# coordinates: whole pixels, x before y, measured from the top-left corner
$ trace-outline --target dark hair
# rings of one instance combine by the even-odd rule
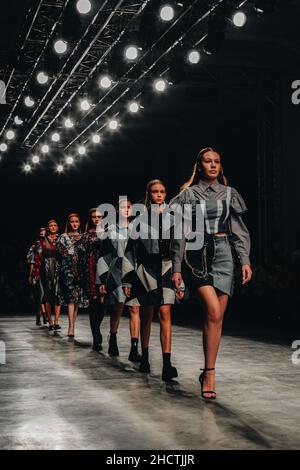
[[[153,185],[157,184],[161,184],[166,190],[166,186],[164,182],[158,179],[153,179],[155,180],[151,180],[147,185],[145,200],[144,204],[147,210],[150,206],[152,202],[151,200],[150,191]]]
[[[48,221],[47,224],[46,231],[46,235],[49,235],[50,231],[49,230],[49,225],[52,223],[56,223],[57,227],[58,225],[58,224],[56,220],[54,219],[52,219]]]
[[[203,169],[202,168],[202,159],[206,152],[214,152],[220,155],[220,154],[215,148],[211,147],[204,147],[198,154],[193,169],[192,174],[188,181],[187,181],[182,185],[180,189],[183,190],[192,185],[198,183],[199,180],[202,176]],[[222,184],[226,186],[228,185],[228,180],[224,175],[222,165],[221,168],[220,172],[218,176],[218,181]]]
[[[93,212],[99,212],[99,214],[101,214],[99,210],[96,208],[91,208],[89,211],[88,215],[88,219],[85,228],[85,232],[88,232],[92,227],[93,229],[94,225],[92,221],[92,216]]]

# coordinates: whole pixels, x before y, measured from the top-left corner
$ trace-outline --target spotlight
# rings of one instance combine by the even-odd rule
[[[15,132],[12,130],[8,130],[6,134],[6,138],[9,140],[13,140],[15,136]]]
[[[67,118],[64,122],[64,126],[69,129],[74,127],[74,125],[73,121],[69,118]]]
[[[76,6],[77,9],[80,14],[88,14],[91,10],[92,6],[90,1],[88,0],[78,0]]]
[[[19,117],[17,114],[14,119],[15,124],[18,125],[18,126],[23,124],[23,120],[20,118]]]
[[[39,157],[40,156],[35,155],[32,157],[32,161],[34,164],[38,164],[40,160]]]
[[[27,173],[31,172],[31,166],[29,164],[25,164],[24,167],[23,166],[25,172]]]
[[[48,75],[44,72],[39,72],[37,75],[37,80],[39,84],[43,84],[42,85],[47,83],[49,79]]]
[[[110,88],[110,87],[112,83],[111,79],[107,76],[103,76],[100,80],[99,84],[100,84],[101,87],[105,89]]]
[[[78,151],[79,155],[83,156],[84,155],[86,154],[86,147],[82,145],[83,146],[79,146]]]
[[[140,105],[136,102],[133,102],[129,103],[129,104],[128,108],[131,113],[135,113],[139,111],[140,107]]]
[[[167,22],[172,20],[173,19],[175,14],[174,9],[173,7],[169,5],[164,5],[160,10],[160,17],[162,20]]]
[[[113,119],[109,121],[108,125],[111,130],[116,130],[118,128],[118,124],[119,125],[117,120]]]
[[[56,132],[52,134],[51,139],[53,142],[58,142],[60,141],[60,137],[59,133]]]
[[[43,144],[45,145],[42,145],[41,149],[42,153],[46,154],[49,153],[50,148],[49,147],[47,144]]]
[[[64,169],[63,165],[59,164],[56,166],[56,169],[57,173],[61,173],[65,170]]]
[[[57,40],[54,44],[54,48],[56,53],[59,54],[64,54],[67,50],[67,42],[63,40]]]
[[[98,134],[94,134],[92,137],[92,140],[94,144],[99,144],[101,141],[101,139],[99,135]]]
[[[192,64],[198,64],[201,58],[200,54],[197,50],[193,50],[189,52],[188,57],[188,61]]]
[[[132,61],[137,59],[138,55],[138,51],[137,47],[133,46],[128,46],[125,51],[125,55],[128,60],[132,60]]]
[[[25,98],[24,102],[27,107],[33,107],[35,103],[35,101],[29,96],[25,97]]]
[[[247,18],[245,13],[241,11],[237,11],[233,16],[232,18],[233,24],[237,27],[242,27],[246,24]]]
[[[85,99],[81,101],[80,106],[82,110],[83,111],[87,111],[89,110],[91,106],[88,100],[86,99]]]
[[[74,160],[72,156],[68,156],[66,159],[66,163],[69,165],[72,165],[74,162]]]
[[[156,91],[161,92],[165,91],[166,87],[166,84],[165,80],[161,79],[159,79],[154,82],[154,87]]]
[[[276,0],[256,0],[254,8],[256,12],[259,16],[262,16],[269,13],[272,13],[274,9]]]
[[[0,151],[3,152],[7,151],[8,147],[6,143],[1,143],[0,146]]]

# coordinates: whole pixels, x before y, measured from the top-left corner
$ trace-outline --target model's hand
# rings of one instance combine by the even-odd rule
[[[181,290],[176,290],[176,297],[178,300],[182,300],[184,298],[185,292]]]
[[[105,284],[103,284],[99,286],[99,291],[101,296],[102,294],[102,296],[107,294],[107,292]]]
[[[173,273],[171,279],[174,284],[176,291],[179,291],[182,284],[182,277],[181,273]]]
[[[127,287],[123,287],[123,291],[126,297],[129,298],[130,298],[131,294],[131,287],[125,286]]]
[[[243,285],[250,281],[252,276],[252,271],[250,265],[246,264],[245,264],[243,265],[242,266],[242,285]]]

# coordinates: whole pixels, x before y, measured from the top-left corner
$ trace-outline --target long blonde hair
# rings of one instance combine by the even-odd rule
[[[161,184],[166,190],[166,186],[163,181],[162,181],[158,179],[153,179],[155,180],[152,180],[147,184],[145,200],[144,204],[146,209],[150,209],[149,208],[152,202],[151,199],[150,191],[153,185],[157,184]]]
[[[199,182],[199,180],[203,171],[202,166],[202,159],[205,154],[206,153],[211,151],[220,154],[217,150],[212,147],[206,147],[201,150],[197,156],[197,158],[193,168],[192,174],[188,181],[187,181],[182,185],[180,189],[183,190]],[[224,176],[222,164],[221,167],[220,172],[218,176],[218,181],[222,184],[226,186],[228,186],[228,179]]]

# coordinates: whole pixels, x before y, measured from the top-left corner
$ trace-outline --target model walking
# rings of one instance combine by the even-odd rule
[[[140,371],[144,373],[150,373],[149,353],[148,352],[152,321],[155,309],[157,310],[160,326],[160,337],[163,360],[162,379],[167,381],[178,376],[177,369],[171,365],[171,343],[172,339],[171,324],[171,306],[175,303],[176,293],[171,277],[172,263],[170,259],[169,250],[170,239],[166,235],[170,227],[167,217],[164,218],[166,194],[165,184],[159,180],[153,180],[148,183],[145,202],[146,212],[134,221],[135,228],[134,233],[139,233],[139,237],[129,238],[123,262],[123,285],[125,294],[130,299],[127,303],[131,310],[139,311],[142,306],[141,319],[141,329],[142,359],[140,365]],[[184,294],[184,287],[180,285],[176,296],[182,298]]]
[[[105,311],[104,297],[100,295],[98,287],[95,283],[96,279],[96,272],[97,262],[101,255],[101,247],[102,243],[100,239],[99,239],[103,230],[101,227],[101,222],[103,218],[99,211],[95,207],[89,211],[88,219],[85,232],[81,239],[77,244],[79,268],[81,283],[84,289],[85,296],[89,301],[89,308],[88,306],[90,323],[93,339],[93,344],[92,349],[96,351],[102,351],[102,335],[100,329],[101,324],[103,320]]]
[[[187,272],[186,279],[187,284],[190,288],[195,289],[203,304],[205,315],[203,334],[203,342],[205,365],[200,378],[202,397],[209,399],[216,399],[215,384],[215,367],[221,336],[223,319],[229,296],[232,296],[236,282],[235,272],[240,272],[242,285],[249,282],[252,274],[249,257],[250,249],[250,236],[241,216],[247,209],[243,199],[236,189],[229,186],[223,174],[220,154],[212,148],[204,148],[198,155],[191,178],[183,185],[181,193],[172,201],[171,208],[182,207],[187,203],[192,209],[192,231],[189,235],[203,236],[202,247],[187,246],[185,237],[173,238],[171,244],[171,253],[173,274],[172,279],[178,289],[182,280],[182,265],[183,261]]]
[[[39,236],[37,240],[30,248],[27,254],[27,262],[29,266],[29,282],[31,289],[33,299],[37,310],[36,319],[36,325],[41,326],[41,316],[43,316],[43,325],[47,324],[46,308],[41,298],[40,277],[41,260],[42,258],[40,254],[37,249],[37,243],[45,239],[46,233],[46,228],[39,228]]]
[[[118,223],[109,227],[104,234],[101,250],[102,252],[97,264],[97,269],[96,282],[99,286],[99,291],[101,296],[105,295],[105,303],[110,307],[110,326],[109,347],[108,352],[111,357],[119,356],[119,351],[117,341],[117,334],[120,321],[124,308],[126,297],[122,288],[122,263],[128,239],[129,224],[131,219],[132,207],[131,203],[126,199],[121,199],[117,207]],[[140,326],[140,317],[138,311],[131,311],[130,322],[131,348],[129,358],[132,362],[139,362],[141,358],[138,352],[138,342]]]

